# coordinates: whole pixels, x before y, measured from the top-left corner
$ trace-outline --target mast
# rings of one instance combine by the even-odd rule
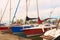
[[[30,4],[30,2],[29,4],[30,0],[29,1],[28,3],[28,0],[26,0],[26,14],[25,23],[26,25],[26,21],[28,20],[26,20],[28,16],[28,8]]]
[[[28,9],[27,0],[26,1],[26,16],[28,16]]]
[[[10,1],[10,13],[9,18],[10,16],[9,21],[9,25],[11,22],[11,0]]]
[[[36,0],[37,10],[37,15],[39,18],[39,13],[38,4],[38,0]]]
[[[13,22],[15,17],[19,6],[20,2],[20,0],[19,0],[17,6],[16,7],[16,11],[15,9],[14,15],[12,19],[12,24]]]
[[[38,20],[38,24],[42,24],[42,22],[39,17],[39,11],[38,4],[38,0],[36,0],[37,8]],[[42,27],[42,31],[44,32],[44,27]]]
[[[43,22],[40,20],[39,13],[38,2],[38,0],[36,0],[37,10],[38,22],[38,24],[41,24]]]
[[[3,17],[6,10],[7,6],[9,2],[9,0],[8,0],[4,10],[0,20],[0,24],[1,22]]]
[[[25,23],[26,25],[26,19],[28,15],[27,13],[28,13],[27,2],[27,0],[26,1],[26,14]]]

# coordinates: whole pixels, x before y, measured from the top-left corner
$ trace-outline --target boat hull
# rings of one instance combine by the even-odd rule
[[[9,27],[0,27],[0,31],[5,31],[9,30]]]
[[[26,30],[25,28],[24,32],[27,37],[36,35],[40,35],[44,33],[52,28],[45,28],[44,27],[44,32],[43,32],[42,28],[39,28],[35,29],[28,29]],[[52,29],[57,28],[55,27],[51,27],[53,28]]]

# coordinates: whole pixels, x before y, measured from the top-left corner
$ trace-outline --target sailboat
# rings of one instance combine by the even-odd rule
[[[4,10],[0,20],[0,31],[8,31],[9,30],[9,26],[5,25],[6,24],[1,23],[2,20],[7,7],[9,2],[9,0],[8,0]]]
[[[38,34],[41,34],[47,31],[48,29],[52,28],[52,27],[55,28],[55,25],[49,25],[47,26],[47,25],[41,24],[43,21],[42,21],[39,19],[39,16],[38,16],[38,24],[39,24],[39,26],[33,26],[32,28],[30,24],[27,28],[24,28],[26,25],[22,27],[22,26],[19,25],[17,26],[17,25],[11,27],[7,27],[7,28],[5,27],[5,29],[9,29],[10,28],[12,32],[17,33],[17,32],[24,32],[26,34],[26,36],[38,35]],[[14,15],[12,19],[12,23],[13,22],[16,14],[20,3],[20,0],[18,2],[15,12],[14,12]],[[30,18],[28,19],[29,21],[30,19],[37,19],[37,18]],[[38,7],[37,7],[37,11],[38,11]],[[36,1],[38,3],[38,0]],[[3,29],[2,27],[1,29]],[[47,19],[44,19],[47,20]],[[26,1],[27,2],[27,0]],[[37,5],[37,6],[39,6]],[[39,14],[39,13],[37,12]],[[28,28],[28,27],[30,27]],[[27,11],[27,10],[26,10]],[[28,17],[27,17],[28,18]]]
[[[33,26],[32,28],[30,24],[28,27],[26,25],[22,27],[22,26],[19,25],[17,26],[16,24],[15,26],[8,27],[7,28],[4,26],[5,27],[4,30],[8,30],[10,28],[12,32],[16,33],[16,32],[24,32],[26,34],[26,36],[33,36],[33,35],[38,35],[38,34],[41,34],[47,31],[47,30],[54,28],[57,26],[53,25],[54,24],[46,25],[46,24],[42,24],[46,20],[50,18],[48,18],[44,20],[40,20],[40,18],[39,18],[39,11],[38,11],[38,0],[35,1],[37,2],[37,13],[38,13],[38,26]],[[18,2],[15,12],[14,12],[14,15],[12,19],[12,23],[13,22],[16,14],[20,3],[20,0]],[[30,18],[27,16],[27,13],[26,13],[26,16],[27,16],[28,20],[30,20],[30,19],[37,19],[37,18]],[[27,5],[27,0],[26,0],[26,5]],[[28,11],[28,9],[26,9],[26,12]],[[0,29],[2,30],[3,28]],[[8,3],[7,4],[8,4]],[[27,20],[27,19],[26,19]],[[26,27],[25,26],[26,26]],[[24,28],[25,27],[25,28]]]
[[[53,19],[52,18],[48,18],[44,20],[40,20],[38,7],[38,0],[36,0],[37,5],[37,9],[38,19],[38,26],[36,26],[29,28],[25,28],[23,29],[25,34],[26,34],[27,38],[29,36],[40,35],[47,31],[48,30],[55,28],[56,28],[56,25],[49,23],[44,22],[49,19]]]

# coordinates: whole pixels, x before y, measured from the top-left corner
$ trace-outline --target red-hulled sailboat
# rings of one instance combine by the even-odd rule
[[[8,26],[3,23],[2,22],[3,17],[8,5],[9,2],[10,4],[10,15],[11,13],[11,0],[8,0],[4,10],[2,15],[0,19],[0,31],[8,31],[10,29],[9,26]],[[8,16],[11,17],[11,16],[12,15]],[[9,20],[10,20],[10,19],[9,18]]]
[[[38,7],[38,0],[36,0],[37,5],[37,9],[38,19],[38,26],[36,26],[29,28],[25,28],[23,29],[25,34],[27,35],[25,36],[29,36],[38,35],[42,34],[48,30],[55,28],[56,28],[56,25],[49,23],[47,23],[43,22],[49,19],[50,19],[52,18],[48,18],[44,20],[40,20]],[[26,1],[26,7],[27,5],[27,0]],[[27,7],[27,9],[28,9],[28,8]],[[27,13],[27,10],[26,11]]]

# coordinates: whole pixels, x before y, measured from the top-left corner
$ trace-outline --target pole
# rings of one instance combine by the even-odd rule
[[[14,15],[12,19],[12,24],[13,22],[15,17],[19,6],[20,2],[20,0],[19,0],[15,11],[14,14]]]
[[[39,18],[39,11],[38,4],[38,0],[36,0],[37,10],[37,14]]]
[[[26,17],[29,17],[28,16],[28,8],[30,4],[30,0],[29,1],[28,3],[28,0],[26,0]],[[25,25],[26,23],[26,18],[25,19]]]
[[[11,22],[11,0],[10,1],[10,13],[9,18],[10,16],[9,21],[9,25]]]

